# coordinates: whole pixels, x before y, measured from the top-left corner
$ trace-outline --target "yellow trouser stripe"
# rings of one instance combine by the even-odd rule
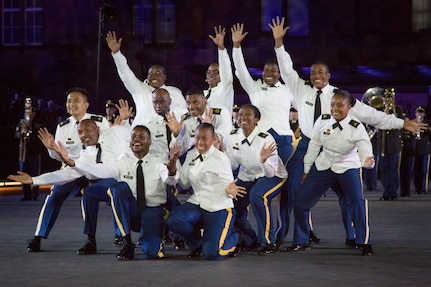
[[[265,227],[264,236],[267,242],[267,243],[271,243],[269,239],[269,234],[271,223],[271,216],[268,204],[268,196],[278,189],[279,188],[285,183],[287,179],[285,177],[282,181],[272,188],[267,192],[263,195],[264,206],[265,210],[265,219],[266,217]]]
[[[223,246],[226,239],[227,234],[229,230],[229,228],[232,222],[233,215],[232,208],[227,208],[226,210],[228,214],[225,222],[225,225],[222,232],[219,242],[219,254],[223,256],[224,256],[235,250],[236,246],[234,246],[231,248],[227,250],[222,249]]]
[[[124,230],[124,228],[117,214],[115,205],[113,199],[112,193],[110,189],[110,187],[107,191],[107,193],[111,200],[111,205],[113,212],[115,220],[120,231],[123,237],[127,235]]]

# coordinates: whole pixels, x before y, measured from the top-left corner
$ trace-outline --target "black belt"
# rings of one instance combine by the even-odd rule
[[[308,142],[311,141],[309,140],[311,139],[306,136],[301,132],[300,133],[300,137],[301,135],[302,139]]]

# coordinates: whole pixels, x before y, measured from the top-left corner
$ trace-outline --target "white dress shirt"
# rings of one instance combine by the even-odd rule
[[[178,176],[169,176],[167,167],[164,165],[166,159],[150,153],[149,153],[142,158],[142,166],[145,188],[145,195],[147,206],[154,207],[159,206],[166,203],[166,184],[173,185],[177,184]],[[129,153],[121,156],[120,159],[110,164],[97,164],[86,162],[87,163],[80,162],[76,167],[86,173],[98,178],[114,178],[118,181],[126,182],[129,186],[134,197],[137,198],[136,173],[139,159],[135,156]]]
[[[330,169],[335,173],[340,174],[351,168],[359,168],[364,165],[365,157],[373,156],[372,147],[369,137],[364,126],[355,119],[348,115],[346,118],[339,122],[342,128],[333,126],[338,122],[328,114],[324,114],[317,120],[312,132],[312,136],[308,146],[307,152],[304,158],[304,173],[308,173],[314,162],[318,171]]]
[[[230,117],[232,117],[232,113],[234,101],[233,76],[231,62],[228,54],[227,49],[222,50],[218,49],[218,55],[219,71],[220,81],[215,87],[211,88],[211,93],[207,103],[211,106],[221,106],[226,108],[229,113]],[[209,89],[204,91],[204,95],[207,96],[209,92]]]
[[[243,133],[242,129],[239,129],[232,131],[227,140],[226,147],[226,153],[231,161],[233,170],[239,167],[238,178],[243,181],[253,181],[261,177],[265,176],[269,178],[276,176],[280,178],[287,178],[287,172],[284,165],[281,160],[276,150],[263,164],[261,161],[260,151],[265,143],[267,148],[274,140],[272,136],[268,133],[260,132],[259,128],[256,126],[252,133],[246,138]]]
[[[301,132],[307,137],[311,137],[314,120],[314,106],[317,89],[313,87],[307,82],[299,77],[298,73],[293,68],[293,63],[289,54],[285,50],[283,45],[275,50],[282,78],[286,85],[291,89],[294,94],[295,100],[294,106],[298,111],[298,117],[301,128]],[[396,128],[397,129],[403,128],[404,120],[397,118],[393,115],[387,115],[357,100],[355,106],[350,109],[350,114],[358,119],[362,122],[376,127],[383,130]],[[321,100],[321,114],[330,114],[330,105],[331,99],[334,94],[335,87],[328,84],[322,91],[323,92],[320,96]]]
[[[249,96],[250,102],[258,108],[261,113],[261,118],[258,125],[261,131],[267,131],[272,128],[280,135],[293,135],[293,132],[290,127],[289,120],[290,110],[291,104],[294,99],[291,91],[287,86],[282,84],[279,82],[274,85],[274,87],[269,86],[260,79],[255,81],[251,76],[246,66],[241,48],[233,48],[233,61],[236,69],[235,73],[239,80],[242,86]]]
[[[139,80],[127,64],[127,60],[120,50],[116,53],[111,53],[117,68],[118,73],[120,78],[134,100],[136,115],[132,125],[133,126],[144,123],[144,119],[150,115],[155,113],[152,102],[152,93],[155,89],[154,87],[150,86],[147,79],[143,81]],[[172,110],[178,107],[186,108],[186,101],[181,91],[177,87],[162,85],[164,86],[160,86],[168,91],[172,100],[170,108]]]
[[[97,179],[90,174],[83,173],[83,172],[76,168],[80,163],[87,163],[96,164],[97,154],[99,150],[96,145],[93,146],[88,146],[80,152],[79,158],[74,159],[75,167],[68,166],[62,169],[42,174],[38,176],[32,177],[33,185],[45,185],[54,184],[61,185],[72,181],[80,177],[84,176],[91,180]],[[114,126],[114,127],[101,131],[99,135],[98,143],[100,144],[101,152],[101,161],[107,164],[118,159],[122,154],[131,152],[129,147],[130,139],[130,128],[123,126]]]
[[[77,159],[79,156],[82,149],[82,144],[78,134],[77,126],[78,124],[76,120],[71,116],[70,117],[58,124],[56,129],[55,136],[55,143],[61,142],[65,147],[68,151],[69,157],[72,159]],[[81,120],[88,119],[94,119],[95,123],[100,129],[100,131],[104,130],[109,129],[110,126],[108,121],[103,116],[86,113]],[[48,150],[50,157],[59,161],[62,161],[60,156],[56,152],[52,150]]]
[[[198,205],[203,209],[207,211],[212,212],[234,207],[233,200],[225,190],[233,179],[230,160],[224,153],[211,146],[211,148],[203,155],[203,161],[195,158],[199,155],[195,149],[188,152],[184,163],[178,170],[180,175],[179,182],[183,188],[192,187],[194,192],[187,201],[193,204]]]

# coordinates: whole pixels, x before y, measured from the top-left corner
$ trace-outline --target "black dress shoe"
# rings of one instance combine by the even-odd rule
[[[303,251],[307,250],[311,250],[311,245],[309,244],[294,244],[290,246],[289,246],[284,249],[284,251],[289,252]]]
[[[316,236],[313,231],[310,231],[309,239],[309,243],[321,243],[321,239]]]
[[[173,245],[174,249],[179,250],[181,250],[185,248],[185,244],[183,240],[181,239],[174,239],[173,241]]]
[[[355,246],[355,239],[350,239],[346,238],[345,243],[346,246],[350,248],[355,248],[356,244]]]
[[[390,200],[394,201],[399,200],[398,196],[392,196],[391,195]]]
[[[134,258],[134,251],[135,245],[133,244],[125,244],[122,248],[120,252],[116,256],[117,260],[123,261],[128,260],[130,260]]]
[[[253,243],[247,246],[244,246],[244,244],[241,248],[242,251],[248,252],[253,250],[260,246],[260,243],[258,242],[253,242]]]
[[[89,255],[94,254],[98,251],[97,250],[96,242],[91,242],[87,240],[83,247],[78,250],[77,251],[77,255]]]
[[[373,254],[374,253],[372,248],[371,244],[364,244],[359,246],[362,250],[362,255],[364,256],[368,256]]]
[[[258,254],[267,255],[269,255],[275,253],[279,251],[279,246],[275,243],[272,243],[264,245],[264,247],[258,251]]]
[[[382,197],[381,196],[380,201],[387,201],[391,198],[387,197]]]
[[[193,258],[198,257],[202,254],[202,250],[201,246],[198,246],[198,247],[191,251],[187,256],[189,258]]]
[[[237,257],[241,249],[241,244],[237,244],[233,252],[228,255],[228,257]]]
[[[30,252],[39,252],[41,251],[40,246],[40,238],[34,238],[28,241],[27,251]]]
[[[119,247],[123,246],[124,242],[123,241],[123,237],[116,235],[113,241],[114,246]]]

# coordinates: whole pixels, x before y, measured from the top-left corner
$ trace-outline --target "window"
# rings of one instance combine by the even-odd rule
[[[421,29],[427,29],[431,28],[431,0],[413,0],[412,3],[412,30],[416,32],[420,30]]]
[[[42,0],[2,0],[2,12],[3,16],[2,27],[3,28],[2,35],[2,43],[6,46],[17,46],[23,43],[26,45],[42,45],[43,27],[43,13]]]
[[[176,5],[175,0],[135,0],[134,9],[134,34],[144,36],[145,43],[174,43],[176,36]]]
[[[261,31],[270,31],[268,24],[274,18],[278,16],[286,18],[285,26],[290,26],[289,35],[308,35],[309,31],[308,11],[309,9],[309,0],[289,0],[285,1],[281,0],[261,0]]]

